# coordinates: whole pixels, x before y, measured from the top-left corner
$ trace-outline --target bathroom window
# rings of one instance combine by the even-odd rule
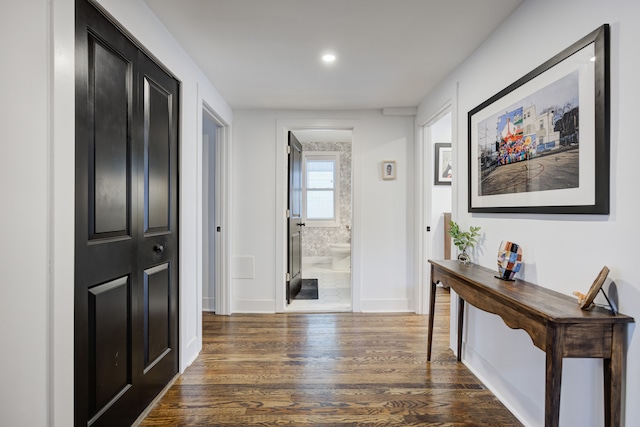
[[[303,214],[307,227],[338,227],[340,207],[339,194],[339,152],[303,152]]]

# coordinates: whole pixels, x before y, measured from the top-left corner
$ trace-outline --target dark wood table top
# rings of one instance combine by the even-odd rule
[[[428,260],[431,264],[443,272],[449,273],[449,277],[455,281],[456,276],[464,279],[464,286],[475,287],[491,298],[518,311],[523,311],[547,321],[558,323],[634,323],[634,318],[621,314],[613,315],[610,311],[602,307],[596,306],[588,310],[580,309],[576,298],[555,291],[523,280],[507,281],[497,278],[497,271],[475,264],[464,264],[457,260]],[[588,288],[587,283],[582,286],[576,284],[576,288]]]

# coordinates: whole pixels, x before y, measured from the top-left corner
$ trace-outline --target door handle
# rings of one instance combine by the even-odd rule
[[[296,224],[299,226],[304,227],[307,225],[303,222],[299,223]]]
[[[153,251],[159,254],[161,254],[164,250],[164,246],[161,244],[157,244],[153,246]]]

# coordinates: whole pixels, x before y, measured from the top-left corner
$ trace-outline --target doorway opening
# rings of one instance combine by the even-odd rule
[[[319,129],[298,129],[291,131],[302,147],[300,170],[300,192],[290,186],[289,193],[299,193],[301,206],[300,219],[295,220],[292,225],[300,235],[300,260],[302,284],[302,291],[296,295],[292,295],[285,311],[352,311],[351,237],[352,221],[352,129]],[[317,291],[317,296],[313,292],[314,286]],[[289,250],[289,259],[293,255]]]
[[[198,308],[195,323],[198,330],[198,336],[201,337],[203,311],[210,311],[220,315],[231,315],[230,254],[230,237],[229,233],[230,209],[229,199],[230,195],[230,126],[202,99],[202,114],[199,118],[201,132],[199,136],[197,173],[198,177],[197,197],[198,211],[196,225],[197,240],[196,271],[198,285],[196,299]]]
[[[425,150],[425,162],[428,171],[433,167],[433,172],[425,174],[425,186],[429,186],[430,191],[425,204],[425,222],[431,226],[426,243],[429,247],[428,256],[435,259],[445,259],[451,256],[445,252],[445,241],[447,237],[445,231],[447,223],[448,213],[450,216],[452,205],[452,136],[452,115],[450,111],[445,111],[444,113],[425,125],[423,134]]]
[[[429,305],[429,290],[431,286],[430,268],[429,259],[445,259],[446,243],[450,243],[446,234],[446,225],[450,219],[452,209],[455,168],[453,144],[455,138],[454,125],[454,106],[452,102],[447,102],[428,119],[418,126],[416,145],[417,173],[415,182],[417,211],[416,220],[416,228],[423,231],[418,234],[416,271],[419,284],[415,290],[416,314],[427,314]],[[443,148],[447,148],[446,159],[451,160],[451,168],[436,166],[436,157],[445,157]],[[446,177],[442,176],[446,170]]]
[[[219,281],[218,255],[220,250],[217,236],[220,231],[219,220],[219,212],[220,206],[219,200],[220,188],[217,176],[218,170],[217,163],[219,156],[219,134],[222,128],[207,108],[203,108],[202,115],[202,311],[216,312],[216,288]]]

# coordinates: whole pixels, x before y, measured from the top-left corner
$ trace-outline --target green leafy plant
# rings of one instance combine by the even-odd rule
[[[449,233],[453,240],[455,245],[463,254],[467,255],[467,250],[472,248],[478,243],[477,239],[480,235],[480,231],[481,227],[475,227],[471,226],[469,231],[461,231],[459,225],[453,220],[449,222],[450,228]]]

